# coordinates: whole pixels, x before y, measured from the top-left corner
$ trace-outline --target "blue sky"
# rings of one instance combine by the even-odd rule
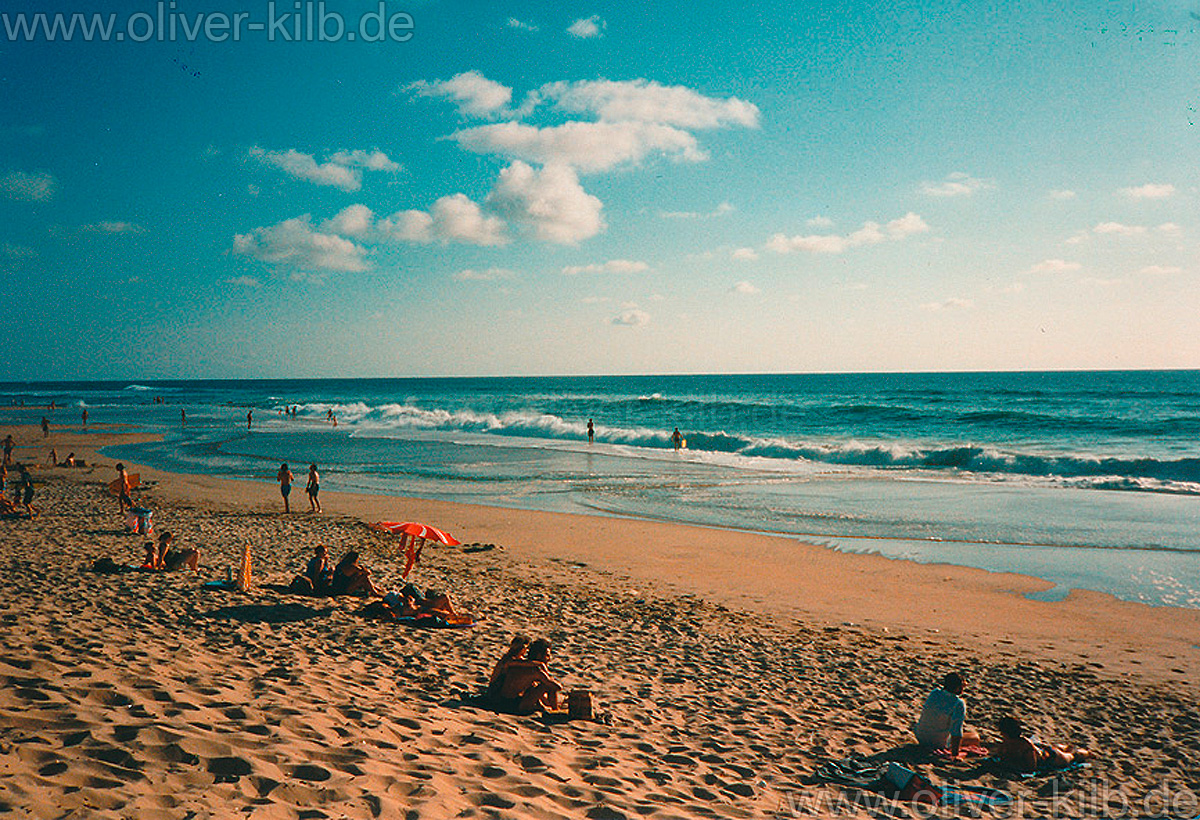
[[[1182,1],[1141,4],[950,4],[646,3],[617,7],[572,3],[452,3],[386,2],[383,14],[412,18],[407,41],[288,42],[246,29],[238,41],[140,40],[156,3],[108,4],[124,42],[0,37],[0,322],[8,379],[144,378],[1200,367],[1200,222],[1200,21]],[[167,13],[268,20],[268,5],[167,1]],[[380,3],[325,3],[352,31]],[[8,6],[7,14],[81,10],[67,5]]]

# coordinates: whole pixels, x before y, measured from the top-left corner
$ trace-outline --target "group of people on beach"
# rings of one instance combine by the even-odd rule
[[[962,696],[965,686],[964,676],[957,672],[950,672],[943,677],[939,686],[926,697],[918,720],[912,729],[921,747],[957,760],[971,754],[988,755],[1022,772],[1044,771],[1062,768],[1091,759],[1090,750],[1041,741],[1028,735],[1022,721],[1008,714],[996,721],[1001,740],[986,744],[977,731],[966,727],[966,702]]]
[[[513,637],[509,647],[497,662],[491,673],[485,696],[490,705],[498,711],[524,715],[540,711],[557,712],[567,705],[562,701],[563,685],[549,674],[548,663],[551,652],[551,643],[542,637],[535,640],[520,634]]]
[[[317,465],[314,463],[309,466],[306,488],[310,503],[310,512],[321,513],[322,511],[319,499],[320,481]],[[286,513],[290,513],[290,494],[295,478],[287,463],[282,463],[276,477],[280,485],[280,490]]]

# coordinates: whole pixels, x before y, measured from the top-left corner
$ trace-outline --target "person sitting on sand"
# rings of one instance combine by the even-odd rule
[[[194,572],[198,572],[199,550],[195,548],[173,549],[174,535],[169,531],[165,531],[160,534],[157,547],[149,541],[145,546],[145,557],[142,570],[165,571],[173,571],[185,566]]]
[[[471,615],[456,608],[448,595],[434,590],[427,590],[424,594],[414,585],[409,583],[398,593],[389,593],[384,599],[397,616],[418,618],[431,616],[438,617],[452,624],[463,624],[471,622]]]
[[[510,666],[515,662],[525,660],[530,643],[530,638],[524,635],[518,634],[512,638],[508,649],[497,662],[490,676],[487,691],[488,700],[494,700],[498,698],[505,674]]]
[[[953,672],[944,676],[939,687],[929,694],[924,703],[920,717],[913,729],[919,744],[932,750],[948,750],[952,758],[958,758],[963,745],[976,746],[981,742],[977,732],[964,728],[966,705],[961,695],[964,688],[964,679],[959,673]]]
[[[313,593],[317,595],[327,595],[331,587],[334,570],[329,566],[328,551],[326,545],[320,544],[315,547],[314,556],[307,564],[304,574],[311,584]]]
[[[1022,772],[1033,772],[1059,769],[1091,758],[1090,750],[1077,748],[1067,745],[1046,743],[1027,736],[1020,720],[1010,715],[998,720],[997,726],[1002,738],[999,743],[989,745],[989,753],[1000,761]]]
[[[547,664],[550,654],[550,642],[539,638],[530,644],[526,659],[511,661],[504,673],[495,702],[499,710],[523,715],[532,714],[540,710],[561,711],[559,694],[564,687],[549,675]]]
[[[352,594],[357,595],[364,594],[371,597],[384,597],[384,592],[371,581],[370,570],[357,563],[360,555],[357,551],[349,551],[339,562],[333,572],[329,594],[336,595]]]

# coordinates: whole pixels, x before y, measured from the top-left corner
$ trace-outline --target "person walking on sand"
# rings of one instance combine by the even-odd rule
[[[681,449],[683,438],[677,426],[671,436],[672,443],[675,450]]]
[[[283,463],[280,468],[277,474],[277,479],[280,484],[280,490],[285,507],[285,513],[290,513],[290,509],[289,498],[292,484],[295,480],[294,476],[286,463]]]
[[[320,478],[317,470],[317,466],[314,462],[309,469],[306,490],[310,500],[310,512],[322,513],[322,511],[319,499]]]
[[[594,435],[594,429],[593,420],[589,418],[587,425],[587,433],[588,443],[591,444],[593,443]]]
[[[6,465],[13,463],[12,454],[14,447],[14,441],[12,435],[8,434],[4,440],[3,463]]]
[[[36,513],[32,503],[34,492],[34,488],[31,476],[27,468],[24,464],[17,465],[19,472],[17,488],[14,494],[14,502],[19,500],[25,508],[27,513],[32,520]]]
[[[981,737],[973,730],[965,728],[966,707],[965,700],[961,697],[965,684],[963,676],[956,672],[950,672],[943,677],[939,687],[930,693],[924,702],[919,720],[912,729],[920,746],[935,750],[948,750],[952,758],[958,759],[964,745],[979,746]]]
[[[43,436],[44,438],[48,437],[49,431],[49,421],[44,415],[41,420],[41,428],[43,432]]]
[[[88,419],[88,411],[86,407],[82,411],[81,417],[82,421],[82,425],[85,429],[87,427]]]
[[[131,486],[130,480],[123,463],[117,463],[116,466],[118,486],[117,489],[119,500],[120,511],[123,516],[127,508],[132,509],[133,505],[130,494]]]

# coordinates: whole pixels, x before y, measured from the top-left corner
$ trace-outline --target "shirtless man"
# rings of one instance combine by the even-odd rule
[[[506,670],[500,688],[498,700],[502,707],[517,714],[528,715],[540,710],[555,711],[560,709],[559,694],[562,690],[562,685],[548,674],[547,664],[550,653],[550,643],[544,639],[537,639],[530,644],[526,659],[513,661]]]

